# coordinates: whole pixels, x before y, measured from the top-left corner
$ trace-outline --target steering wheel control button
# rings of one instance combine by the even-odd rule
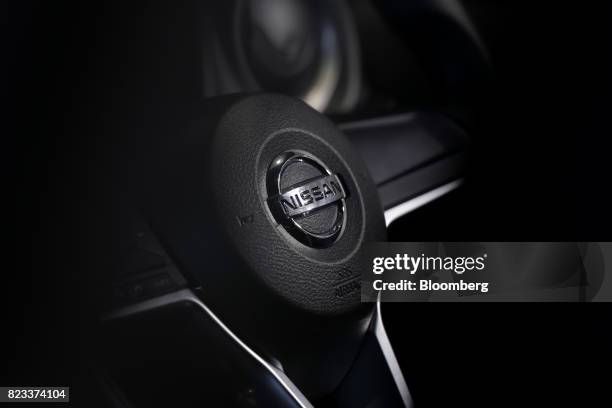
[[[277,156],[270,165],[267,176],[266,185],[268,196],[267,202],[271,213],[276,222],[284,227],[288,233],[303,244],[316,248],[324,248],[333,245],[342,233],[346,220],[345,200],[348,195],[339,175],[334,173],[318,159],[306,153],[297,151],[290,151]]]

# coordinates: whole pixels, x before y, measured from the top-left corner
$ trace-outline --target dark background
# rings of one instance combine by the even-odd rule
[[[79,243],[84,237],[80,216],[96,217],[82,208],[101,198],[91,193],[90,174],[97,155],[127,133],[116,129],[127,126],[133,116],[141,119],[164,110],[164,103],[197,101],[199,94],[191,79],[198,76],[196,46],[185,40],[195,33],[188,23],[170,45],[162,33],[190,13],[166,5],[112,2],[4,2],[0,13],[2,21],[3,133],[6,149],[3,170],[13,188],[4,195],[14,202],[5,215],[10,224],[8,253],[14,261],[3,270],[2,336],[8,343],[3,349],[2,384],[76,385],[87,380],[82,368],[87,323],[89,276],[80,267]],[[465,4],[490,52],[496,79],[469,127],[475,143],[467,187],[402,221],[412,240],[591,240],[610,240],[610,137],[612,18],[608,2],[546,2],[466,0]],[[610,307],[606,304],[492,304],[488,305],[394,304],[384,308],[387,329],[418,406],[464,405],[603,405],[611,399],[605,382],[610,376]],[[400,107],[431,106],[437,99],[425,90],[425,96],[400,98]],[[375,75],[376,70],[368,64],[365,75]],[[171,101],[151,106],[151,100]],[[161,80],[175,75],[173,83]]]

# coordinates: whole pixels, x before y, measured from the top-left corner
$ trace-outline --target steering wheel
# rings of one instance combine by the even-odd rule
[[[111,189],[120,196],[122,221],[118,227],[122,250],[115,257],[120,276],[114,280],[101,335],[102,356],[114,389],[136,406],[156,404],[191,405],[215,402],[228,406],[412,406],[411,396],[383,326],[380,304],[360,302],[361,267],[367,242],[386,241],[386,227],[397,218],[460,186],[469,141],[463,128],[448,115],[432,112],[415,112],[336,124],[298,99],[274,94],[238,94],[208,99],[196,106],[168,106],[162,117],[144,118],[142,124],[112,157]],[[466,20],[447,4],[434,2],[426,7],[427,15],[439,15],[459,33]],[[473,47],[471,29],[466,31],[465,43]]]

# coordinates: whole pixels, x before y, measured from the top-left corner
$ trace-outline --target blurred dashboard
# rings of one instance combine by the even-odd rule
[[[226,2],[210,4],[206,12],[203,69],[205,97],[239,92],[270,91],[296,96],[321,112],[344,115],[367,111],[376,113],[394,110],[400,105],[416,101],[427,101],[427,82],[414,56],[371,2],[366,0],[349,1],[339,0],[231,0]]]

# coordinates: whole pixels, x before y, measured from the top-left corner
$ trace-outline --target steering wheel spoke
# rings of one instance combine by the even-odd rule
[[[413,112],[403,114],[340,124],[339,126],[361,154],[377,187],[387,226],[400,217],[442,196],[458,187],[463,181],[469,144],[469,138],[461,126],[445,115],[427,112]]]

